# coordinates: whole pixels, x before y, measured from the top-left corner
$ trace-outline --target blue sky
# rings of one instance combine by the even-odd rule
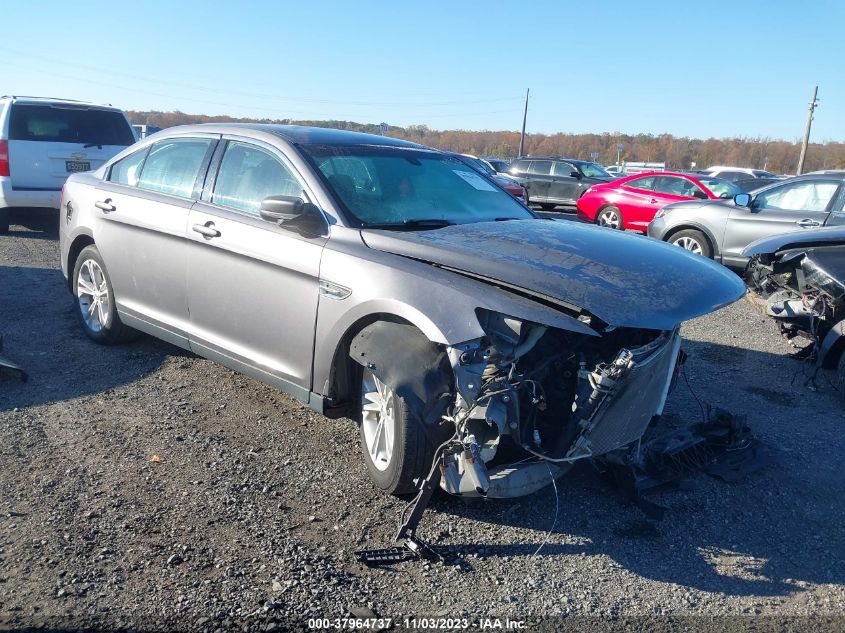
[[[0,41],[0,93],[56,96],[111,103],[128,110],[179,110],[192,113],[295,119],[339,119],[398,125],[423,124],[435,129],[520,129],[525,88],[531,88],[527,132],[662,133],[696,137],[759,136],[794,140],[802,136],[807,104],[817,83],[820,98],[813,129],[813,141],[845,140],[845,3],[840,0],[661,2],[630,0],[528,2],[319,0],[308,2],[226,2],[179,0],[138,2],[5,0],[2,4],[3,37]]]

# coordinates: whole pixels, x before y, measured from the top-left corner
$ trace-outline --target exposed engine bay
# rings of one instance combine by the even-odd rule
[[[578,460],[602,455],[640,439],[654,416],[661,413],[674,374],[680,343],[678,332],[612,327],[596,323],[603,331],[598,338],[524,322],[495,313],[479,310],[479,319],[488,336],[470,344],[449,349],[457,382],[457,401],[442,416],[455,427],[454,437],[465,449],[446,458],[440,486],[451,494],[508,497],[526,495],[550,483],[550,472],[557,477]]]
[[[440,350],[418,335],[407,324],[383,321],[370,325],[352,342],[350,356],[375,374],[411,404],[433,445],[449,445],[443,456],[441,487],[451,494],[501,498],[527,495],[545,486],[579,460],[601,456],[639,440],[655,415],[660,415],[678,365],[681,340],[677,330],[667,331],[613,327],[586,316],[581,320],[599,335],[587,335],[514,319],[501,314],[479,309],[477,315],[486,336]]]
[[[801,353],[813,363],[814,370],[809,382],[815,381],[815,375],[821,367],[836,367],[840,392],[845,383],[845,280],[845,245],[791,248],[771,253],[753,255],[746,272],[746,281],[755,293],[750,297],[755,304],[778,322],[782,334],[789,340],[799,337],[809,339],[811,344]]]

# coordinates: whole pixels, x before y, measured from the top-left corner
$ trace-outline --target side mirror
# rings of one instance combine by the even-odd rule
[[[260,217],[265,220],[277,223],[287,222],[296,218],[302,215],[305,209],[306,204],[302,198],[290,196],[271,196],[262,200],[260,208]]]
[[[580,172],[574,170],[570,172],[570,176],[578,179],[582,178]]]
[[[697,190],[693,190],[692,195],[693,198],[702,199],[708,199],[708,197],[703,191],[696,189]]]
[[[744,207],[750,207],[751,203],[751,198],[750,194],[746,193],[741,193],[734,196],[734,201],[737,206]]]
[[[262,200],[259,214],[261,218],[296,232],[306,237],[315,237],[326,234],[326,221],[318,207],[311,203],[305,202],[302,198],[289,196],[271,196]]]

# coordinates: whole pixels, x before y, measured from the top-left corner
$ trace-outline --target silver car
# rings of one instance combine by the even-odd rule
[[[741,253],[751,242],[765,237],[802,229],[808,230],[826,226],[845,225],[845,189],[842,185],[845,178],[845,171],[831,172],[823,174],[809,174],[774,183],[761,189],[736,195],[732,200],[693,201],[670,204],[660,209],[648,227],[648,235],[736,268],[743,268],[749,259]]]
[[[722,266],[646,238],[568,222],[539,219],[506,192],[453,157],[418,145],[385,137],[298,126],[202,125],[171,128],[138,142],[94,172],[72,175],[64,190],[61,211],[61,262],[84,332],[97,343],[113,344],[144,331],[283,390],[324,415],[357,418],[365,463],[376,486],[390,493],[409,492],[417,479],[439,464],[442,487],[453,494],[507,497],[531,493],[578,461],[628,449],[661,411],[678,365],[681,322],[731,303],[744,293],[742,282]]]

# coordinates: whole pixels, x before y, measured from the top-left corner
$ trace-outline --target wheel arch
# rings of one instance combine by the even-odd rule
[[[375,312],[359,318],[346,329],[335,345],[327,378],[322,389],[331,406],[325,408],[324,413],[327,417],[351,416],[357,403],[357,380],[362,364],[351,357],[353,343],[366,330],[380,323],[396,324],[405,327],[407,332],[412,332],[411,336],[416,339],[416,348],[425,347],[435,354],[445,354],[446,345],[431,339],[418,324],[402,316],[388,312]],[[396,355],[395,364],[408,363],[407,357],[402,358]],[[402,347],[408,347],[409,341],[402,339]],[[449,375],[451,381],[453,376]]]
[[[686,222],[677,225],[668,230],[662,239],[668,243],[672,236],[684,230],[695,230],[701,232],[707,240],[710,247],[713,259],[721,259],[721,252],[719,248],[718,243],[711,231],[698,223],[690,222]]]
[[[73,273],[77,259],[82,250],[87,247],[95,244],[93,237],[84,233],[75,237],[68,250],[67,261],[66,261],[68,276],[67,275],[68,289],[73,292]]]

